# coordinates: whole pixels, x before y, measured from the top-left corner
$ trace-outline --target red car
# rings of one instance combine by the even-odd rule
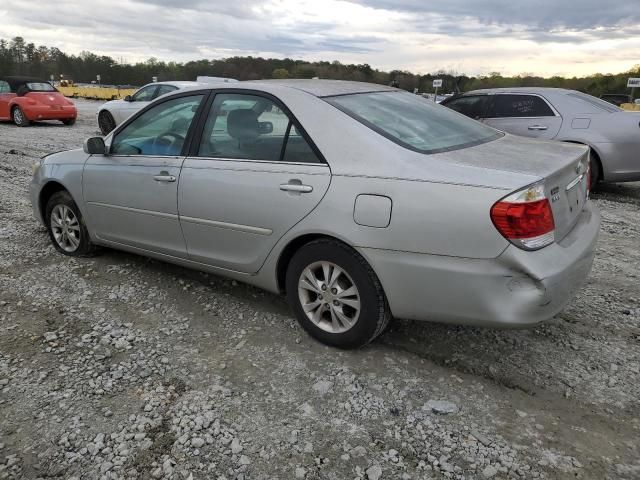
[[[0,79],[0,120],[7,120],[12,121],[18,126],[22,127],[27,126],[33,121],[48,120],[60,120],[66,125],[72,125],[76,122],[77,112],[75,105],[60,93],[48,82],[32,78],[18,77],[5,77]]]

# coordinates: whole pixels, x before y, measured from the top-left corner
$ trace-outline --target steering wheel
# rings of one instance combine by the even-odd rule
[[[185,137],[176,133],[167,131],[158,136],[153,140],[152,149],[155,153],[160,153],[157,151],[164,148],[164,154],[170,154],[177,155],[181,152],[179,151],[172,153],[172,149],[176,146],[179,146],[181,148],[184,143]]]

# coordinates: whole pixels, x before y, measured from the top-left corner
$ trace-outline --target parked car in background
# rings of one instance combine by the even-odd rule
[[[158,82],[149,84],[142,87],[132,95],[128,96],[121,100],[114,100],[107,102],[98,109],[97,116],[97,124],[102,134],[106,135],[130,116],[145,107],[151,102],[162,95],[184,88],[200,85],[198,82],[186,81],[173,81],[169,82]]]
[[[72,125],[76,122],[77,111],[73,102],[65,97],[49,82],[35,78],[21,77],[0,77],[0,120],[13,121],[17,126],[22,127],[28,126],[32,122],[44,120],[60,120],[66,125]]]
[[[593,260],[600,216],[588,197],[588,149],[584,146],[541,141],[505,134],[410,93],[380,85],[324,80],[273,80],[191,88],[163,96],[128,119],[107,136],[88,139],[82,149],[48,155],[35,166],[30,192],[35,215],[43,222],[57,251],[78,257],[104,245],[219,274],[286,295],[300,323],[313,336],[326,344],[347,348],[365,345],[383,331],[391,317],[510,327],[531,325],[549,319],[562,309],[587,278]]]
[[[606,101],[619,107],[623,104],[627,103],[631,103],[631,96],[627,94],[604,94],[599,98]]]
[[[443,105],[495,128],[513,134],[547,140],[556,140],[587,145],[591,148],[591,179],[593,186],[597,182],[623,182],[640,180],[640,127],[638,114],[627,112],[601,99],[573,90],[546,88],[506,88],[471,91],[443,101]]]

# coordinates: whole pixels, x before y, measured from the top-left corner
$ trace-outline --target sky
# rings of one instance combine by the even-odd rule
[[[338,60],[344,63],[366,63],[383,70],[401,69],[423,74],[442,71],[479,75],[497,72],[507,75],[523,74],[577,76],[599,73],[617,73],[627,71],[640,63],[640,0],[620,0],[613,2],[592,0],[222,0],[0,0],[0,38],[8,39],[18,35],[37,45],[55,46],[68,53],[76,54],[84,50],[106,55],[130,63],[154,57],[163,60],[183,61],[244,55],[311,60]]]

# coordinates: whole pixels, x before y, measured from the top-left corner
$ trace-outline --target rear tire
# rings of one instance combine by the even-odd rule
[[[116,126],[115,121],[111,113],[105,110],[104,110],[99,113],[98,118],[98,125],[101,132],[103,136],[105,136],[115,129]]]
[[[313,337],[324,344],[345,349],[362,347],[372,341],[384,331],[391,318],[390,310],[383,290],[378,278],[370,266],[362,256],[348,246],[335,240],[321,239],[306,244],[295,253],[288,266],[286,276],[286,289],[288,301],[302,327]]]
[[[20,106],[14,106],[12,110],[12,117],[14,124],[20,127],[25,127],[29,126],[31,122],[27,118],[22,110]]]
[[[94,253],[96,249],[91,240],[81,213],[71,196],[67,191],[59,191],[52,195],[46,204],[45,218],[47,229],[52,243],[59,252],[65,255],[76,257],[88,256]]]
[[[76,123],[76,119],[74,118],[70,119],[68,119],[62,120],[62,123],[67,126],[72,126]]]

